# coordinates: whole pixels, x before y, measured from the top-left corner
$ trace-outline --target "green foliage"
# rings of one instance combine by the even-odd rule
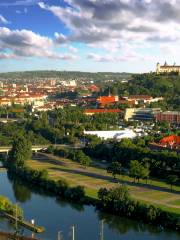
[[[158,208],[154,206],[145,204],[138,201],[136,201],[130,197],[128,190],[125,186],[121,186],[119,187],[108,190],[105,188],[101,188],[98,193],[98,197],[100,201],[99,203],[99,207],[101,210],[110,212],[111,214],[113,213],[117,215],[130,217],[147,223],[151,223],[157,225],[157,224],[163,226],[172,228],[178,230],[179,228],[179,223],[178,218],[173,215],[161,210]]]
[[[21,218],[23,217],[23,212],[21,208],[20,207],[13,204],[11,202],[9,199],[3,196],[0,196],[0,211],[1,211],[5,212],[14,216],[18,216],[16,217]]]
[[[158,75],[151,73],[153,74],[139,74],[133,75],[131,81],[127,82],[129,83],[124,84],[120,82],[115,83],[110,87],[110,91],[112,92],[117,91],[118,95],[122,96],[127,95],[150,95],[154,97],[158,97],[161,96],[165,98],[162,102],[158,103],[158,105],[155,103],[151,104],[151,107],[162,107],[163,110],[169,109],[170,110],[180,110],[180,79],[179,75]],[[109,86],[105,86],[104,90],[102,94],[106,94],[109,90]]]
[[[122,168],[120,163],[118,162],[112,162],[110,166],[107,168],[107,172],[110,173],[112,173],[113,177],[116,178],[116,175],[119,174],[120,176]]]
[[[65,149],[59,149],[55,148],[55,149],[50,146],[48,149],[49,154],[50,153],[53,153],[58,156],[68,158],[79,163],[83,166],[85,166],[85,167],[90,165],[92,161],[90,157],[87,155],[81,150]]]
[[[149,172],[153,176],[160,178],[166,178],[167,175],[172,174],[176,175],[180,178],[179,166],[180,168],[180,156],[177,152],[163,151],[154,151],[145,146],[143,141],[132,140],[128,139],[124,139],[119,142],[110,141],[110,143],[104,142],[99,143],[95,146],[87,146],[84,152],[91,157],[99,159],[103,159],[107,160],[110,164],[112,161],[121,163],[123,169],[124,168],[129,169],[131,161],[135,159],[139,162],[139,164],[143,166],[141,173],[141,178],[147,178]],[[145,139],[145,141],[149,142],[151,140]]]
[[[138,161],[137,160],[131,161],[130,164],[130,168],[129,173],[130,171],[130,176],[134,178],[134,183],[136,179],[137,179],[139,183],[139,179],[142,178],[146,178],[146,180],[149,176],[149,172],[150,173],[148,165],[144,166]]]
[[[177,183],[177,182],[179,179],[177,175],[168,175],[167,178],[167,183],[171,185],[171,192],[172,190],[172,186]]]
[[[130,201],[130,197],[129,192],[126,186],[121,186],[117,188],[113,188],[109,190],[102,188],[98,191],[98,197],[101,202],[102,205],[106,207],[112,207],[116,209],[116,211],[118,211],[122,208],[124,208],[126,204]]]
[[[9,154],[8,160],[8,164],[13,167],[14,166],[20,167],[24,166],[26,161],[31,158],[31,153],[32,155],[31,148],[31,142],[27,139],[22,136],[23,135],[18,135],[13,141],[12,149]]]
[[[44,190],[52,193],[60,197],[64,197],[67,199],[71,200],[75,200],[79,202],[83,202],[85,199],[85,194],[84,187],[78,186],[74,187],[70,187],[67,182],[63,179],[59,179],[58,181],[51,180],[48,176],[48,174],[46,170],[39,170],[41,171],[30,169],[32,168],[24,167],[26,166],[22,167],[17,166],[16,168],[9,168],[10,174],[17,176],[15,177],[19,176],[22,180],[35,185],[35,186],[39,187]]]

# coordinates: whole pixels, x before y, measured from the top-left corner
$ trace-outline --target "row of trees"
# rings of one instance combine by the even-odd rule
[[[167,175],[176,175],[180,178],[180,156],[177,152],[162,151],[160,152],[151,150],[147,147],[140,143],[135,143],[129,139],[123,139],[119,142],[111,141],[110,143],[104,142],[99,143],[91,145],[88,145],[84,151],[88,155],[94,158],[107,160],[108,163],[115,162],[119,162],[123,167],[128,169],[132,160],[136,160],[143,166],[149,166],[149,168],[151,175],[160,178],[166,178]]]
[[[12,166],[8,166],[8,168],[9,172],[17,177],[19,177],[25,181],[36,186],[37,187],[39,187],[45,191],[47,191],[57,196],[63,197],[69,200],[73,200],[79,202],[84,202],[85,198],[85,194],[84,187],[81,186],[71,187],[69,185],[65,180],[61,179],[57,180],[59,181],[52,180],[49,178],[47,170],[34,170],[28,167],[24,166],[15,166],[17,167],[10,165]]]
[[[178,218],[172,214],[170,214],[154,206],[142,203],[131,198],[128,190],[126,186],[119,186],[121,187],[111,189],[109,190],[105,188],[101,188],[98,193],[98,197],[100,201],[99,204],[99,208],[103,210],[107,211],[111,213],[115,213],[116,215],[125,216],[140,220],[145,222],[172,228],[178,230],[179,230],[179,225]]]
[[[149,167],[148,165],[144,166],[140,163],[137,161],[135,160],[130,162],[129,173],[130,176],[134,178],[134,181],[135,183],[137,179],[138,183],[140,179],[146,179],[146,181],[149,177],[150,171],[149,172]],[[117,162],[112,162],[108,168],[107,167],[107,172],[112,174],[115,179],[117,174],[118,175],[125,174],[126,172],[122,167],[121,163]]]
[[[128,171],[127,171],[122,167],[121,163],[117,162],[112,162],[108,168],[107,166],[107,172],[112,174],[115,180],[117,174],[118,175],[123,175],[128,173],[130,177],[133,177],[134,179],[134,184],[137,180],[139,184],[140,179],[146,179],[146,185],[150,175],[150,171],[149,166],[147,163],[144,165],[138,161],[136,160],[132,160],[130,163],[130,165]],[[179,177],[176,175],[169,174],[166,178],[167,183],[170,184],[171,190],[172,192],[173,185],[177,184],[178,180],[179,182]]]
[[[68,158],[74,161],[79,163],[83,166],[85,167],[90,165],[92,161],[90,157],[87,155],[81,150],[76,150],[64,148],[59,149],[57,148],[52,147],[54,146],[50,146],[49,148],[48,146],[47,152],[50,153],[55,154],[53,155],[59,156],[64,158]]]
[[[31,151],[31,144],[29,140],[25,138],[21,135],[19,135],[14,139],[12,149],[10,152],[9,156],[8,161],[4,163],[8,168],[10,172],[11,173],[21,177],[23,179],[37,186],[41,187],[45,190],[49,191],[57,195],[59,195],[71,200],[84,201],[85,195],[84,187],[79,186],[75,187],[70,187],[66,181],[62,180],[56,181],[49,179],[47,170],[34,170],[28,167],[27,167],[26,163],[31,157],[32,152]]]

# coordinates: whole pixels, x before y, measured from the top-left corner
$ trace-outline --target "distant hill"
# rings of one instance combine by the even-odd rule
[[[92,80],[102,80],[111,79],[115,80],[125,78],[130,78],[132,74],[128,73],[116,73],[106,72],[100,73],[102,72],[96,73],[85,72],[73,71],[26,71],[24,72],[16,72],[0,73],[0,79],[7,79],[11,80],[24,79],[46,78],[56,78],[71,79],[75,79],[80,78]]]

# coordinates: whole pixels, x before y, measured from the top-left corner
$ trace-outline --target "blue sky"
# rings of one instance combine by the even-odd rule
[[[164,63],[165,60],[172,64],[175,62],[180,64],[180,58],[178,53],[180,37],[180,31],[179,22],[180,0],[74,0],[0,0],[0,72],[13,71],[50,69],[61,70],[100,71],[129,72],[143,72],[154,71],[157,62]]]

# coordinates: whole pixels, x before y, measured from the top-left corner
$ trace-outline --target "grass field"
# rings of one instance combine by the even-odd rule
[[[86,193],[89,197],[97,198],[97,192],[99,188],[104,187],[109,188],[113,187],[118,186],[118,182],[126,184],[129,189],[131,194],[135,199],[158,206],[163,209],[180,215],[180,186],[173,186],[173,192],[170,191],[170,186],[164,182],[160,182],[156,180],[150,180],[147,186],[144,180],[141,180],[139,184],[134,184],[133,179],[127,176],[122,176],[118,177],[118,181],[113,179],[112,175],[107,173],[103,167],[93,166],[85,168],[80,165],[79,164],[68,159],[65,159],[51,155],[47,154],[38,154],[30,161],[28,161],[29,166],[35,169],[48,169],[49,177],[55,180],[62,178],[66,180],[72,186],[81,185],[85,187]]]

